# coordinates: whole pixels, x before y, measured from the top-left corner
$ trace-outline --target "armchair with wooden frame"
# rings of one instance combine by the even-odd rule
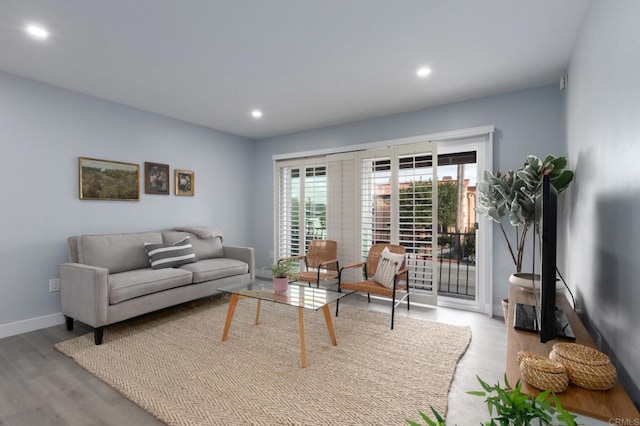
[[[359,262],[344,266],[340,270],[340,277],[345,270],[353,268],[363,268],[363,280],[355,282],[342,282],[342,277],[339,278],[339,292],[345,290],[353,292],[360,292],[367,293],[369,303],[371,294],[389,297],[392,299],[391,326],[392,330],[394,327],[394,320],[395,308],[406,299],[407,303],[407,309],[410,310],[409,299],[410,295],[409,288],[409,269],[406,265],[406,258],[403,265],[396,265],[401,267],[393,277],[393,285],[390,287],[386,287],[377,282],[373,278],[376,273],[382,253],[385,247],[392,253],[405,255],[406,251],[404,247],[398,245],[388,244],[373,244],[370,249],[367,257],[366,262]],[[338,316],[340,298],[336,302],[336,316]],[[402,297],[398,299],[398,292],[403,292]],[[404,275],[404,281],[401,280]]]
[[[336,279],[339,284],[339,262],[337,256],[338,247],[336,241],[330,240],[311,240],[306,254],[282,258],[277,262],[292,261],[297,261],[304,264],[297,274],[297,281],[306,282],[310,284],[315,284],[318,288],[321,282],[327,283],[328,281]]]

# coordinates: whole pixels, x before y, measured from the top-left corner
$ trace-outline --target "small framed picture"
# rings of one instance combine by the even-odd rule
[[[139,166],[138,164],[79,157],[79,199],[87,200],[138,201],[140,197],[139,184]]]
[[[154,194],[169,195],[170,191],[169,190],[169,165],[149,162],[145,162],[145,194]]]
[[[194,172],[185,170],[175,170],[175,174],[174,178],[175,182],[175,195],[186,196],[194,196]]]

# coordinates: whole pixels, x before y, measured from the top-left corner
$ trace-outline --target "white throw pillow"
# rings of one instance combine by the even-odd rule
[[[393,288],[394,278],[397,273],[401,268],[404,263],[405,258],[404,254],[398,254],[390,252],[387,247],[385,247],[379,260],[375,275],[374,274],[373,280],[383,286],[389,288]]]

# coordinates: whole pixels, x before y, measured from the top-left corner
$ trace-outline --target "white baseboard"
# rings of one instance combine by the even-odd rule
[[[0,325],[0,338],[4,338],[33,331],[61,324],[65,323],[64,316],[60,313],[53,314],[29,319],[6,324]]]
[[[492,308],[493,314],[492,316],[502,317],[504,316],[503,313],[502,304],[498,305],[493,305],[493,310]]]

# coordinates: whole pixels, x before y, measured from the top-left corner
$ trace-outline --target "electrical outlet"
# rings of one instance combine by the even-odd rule
[[[60,290],[60,283],[59,279],[55,278],[49,280],[49,292],[59,292]]]

